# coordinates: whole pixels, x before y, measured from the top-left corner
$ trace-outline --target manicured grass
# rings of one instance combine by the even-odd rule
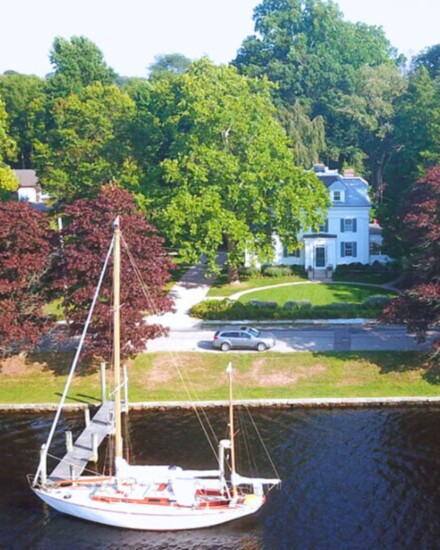
[[[228,362],[232,361],[234,368],[234,394],[237,399],[291,398],[429,396],[440,395],[440,377],[428,369],[425,364],[426,356],[417,352],[309,353],[305,352],[284,354],[270,353],[182,353],[171,355],[162,353],[142,354],[129,364],[130,401],[145,401],[160,400],[185,401],[189,399],[176,368],[176,363],[187,383],[191,397],[196,400],[224,400],[228,398],[227,379],[225,369]],[[27,403],[58,402],[65,383],[70,358],[65,354],[40,354],[29,356],[26,360],[18,357],[3,363],[0,378],[0,403]],[[89,402],[98,401],[100,397],[99,376],[97,370],[76,377],[70,392],[68,402]]]
[[[383,295],[391,297],[396,297],[395,293],[376,287],[349,285],[317,283],[319,284],[305,284],[279,287],[248,293],[238,299],[245,304],[251,300],[274,301],[281,305],[290,300],[309,300],[312,305],[326,305],[333,303],[362,304],[369,297],[373,295]]]
[[[209,297],[215,297],[219,296],[224,297],[228,297],[238,292],[255,288],[261,288],[261,287],[277,285],[283,283],[306,281],[306,279],[298,275],[294,275],[282,277],[266,277],[252,278],[241,282],[237,284],[227,284],[225,275],[219,277],[215,285],[211,287],[207,295]]]

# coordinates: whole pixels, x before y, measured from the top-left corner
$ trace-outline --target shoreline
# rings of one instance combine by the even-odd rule
[[[396,397],[316,398],[288,399],[260,399],[238,400],[234,402],[234,406],[243,406],[257,408],[292,409],[297,408],[368,408],[391,407],[418,407],[436,405],[440,405],[440,396],[426,397]],[[129,404],[129,411],[180,409],[192,409],[196,407],[210,408],[229,407],[229,402],[225,400],[217,401],[202,401],[195,403],[184,401],[168,401],[134,402]],[[35,404],[0,404],[0,413],[46,413],[56,411],[59,405],[55,403],[37,403]],[[69,412],[81,411],[87,408],[98,408],[101,403],[72,403],[64,405],[64,409]]]

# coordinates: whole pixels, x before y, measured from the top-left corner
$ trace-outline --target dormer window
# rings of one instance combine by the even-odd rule
[[[333,202],[340,202],[343,200],[342,193],[340,190],[336,190],[332,192],[332,198]]]

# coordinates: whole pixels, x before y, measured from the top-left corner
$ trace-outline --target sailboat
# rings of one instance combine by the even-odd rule
[[[46,442],[41,448],[39,465],[36,473],[31,480],[31,486],[36,495],[55,510],[65,514],[93,522],[121,528],[156,531],[193,529],[210,527],[251,515],[258,511],[265,503],[267,491],[280,483],[279,478],[267,479],[242,476],[235,469],[234,417],[232,386],[232,365],[228,366],[227,371],[229,378],[229,439],[224,439],[219,442],[216,468],[207,470],[190,470],[174,465],[131,465],[123,456],[121,409],[121,391],[127,379],[121,382],[120,339],[120,250],[121,232],[118,218],[114,224],[114,233],[92,304],[56,415]],[[104,403],[81,435],[49,476],[47,472],[47,461],[49,450],[78,360],[91,316],[111,253],[113,254],[114,315],[113,323],[114,389],[114,401]],[[88,447],[92,429],[96,430],[92,438],[94,448],[109,433],[114,434],[114,475],[81,475],[90,459]]]

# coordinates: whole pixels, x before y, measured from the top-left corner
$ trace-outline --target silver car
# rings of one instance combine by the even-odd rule
[[[276,342],[276,340],[273,334],[268,332],[262,332],[255,328],[242,326],[243,327],[223,329],[216,332],[214,336],[213,345],[214,347],[223,351],[228,351],[231,349],[254,349],[260,351],[264,351],[274,346]]]

